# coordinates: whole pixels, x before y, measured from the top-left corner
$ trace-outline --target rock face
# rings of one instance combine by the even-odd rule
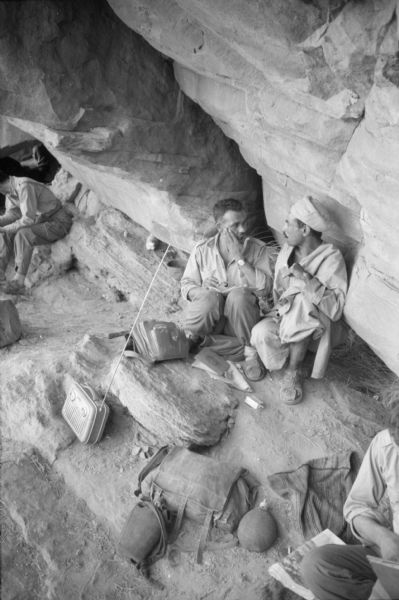
[[[127,409],[134,419],[138,423],[156,440],[158,445],[212,446],[217,443],[228,430],[234,420],[233,415],[238,402],[233,392],[223,384],[217,384],[205,374],[197,371],[183,361],[167,361],[149,367],[140,360],[123,358],[118,367],[110,391]],[[100,385],[105,390],[112,378],[118,359],[100,339],[87,336],[77,350],[73,362],[74,371],[82,381],[91,382],[96,388]]]
[[[399,327],[399,276],[397,264],[397,237],[399,177],[398,155],[399,83],[397,4],[396,0],[348,0],[307,2],[299,0],[261,2],[194,0],[109,0],[65,3],[56,0],[40,3],[40,10],[31,3],[0,3],[1,22],[9,24],[0,30],[2,54],[0,112],[10,123],[43,140],[67,169],[96,193],[103,204],[117,208],[163,239],[187,251],[210,223],[209,208],[216,199],[228,195],[243,198],[252,208],[259,187],[255,172],[242,161],[236,143],[248,164],[262,176],[264,205],[268,223],[279,235],[289,204],[306,192],[323,199],[335,217],[336,225],[328,234],[345,252],[353,274],[345,313],[349,323],[395,372],[399,373],[397,346]],[[220,128],[234,143],[222,136]],[[163,54],[158,54],[143,38]]]
[[[240,198],[252,209],[261,210],[260,181],[254,170],[244,162],[235,143],[225,137],[209,116],[182,93],[175,79],[171,62],[157,52],[118,19],[104,0],[83,2],[76,0],[67,3],[58,0],[41,2],[40,8],[24,4],[1,3],[0,20],[9,24],[0,30],[2,62],[0,68],[0,114],[12,124],[42,140],[66,168],[95,192],[104,204],[118,208],[144,227],[181,248],[188,249],[211,223],[211,207],[216,200],[228,196]]]
[[[268,223],[277,231],[281,231],[287,209],[294,200],[305,193],[314,194],[325,202],[334,215],[337,226],[328,236],[344,249],[350,263],[355,263],[345,314],[350,324],[373,348],[393,370],[399,373],[397,342],[399,331],[399,274],[397,269],[399,208],[396,201],[399,191],[399,164],[397,160],[399,139],[399,70],[396,2],[388,0],[357,2],[305,2],[298,0],[282,3],[275,0],[266,3],[181,0],[165,3],[159,0],[143,3],[138,0],[108,0],[116,13],[133,29],[139,32],[156,48],[174,59],[175,75],[183,91],[201,105],[229,137],[236,140],[244,157],[262,175],[265,211]]]

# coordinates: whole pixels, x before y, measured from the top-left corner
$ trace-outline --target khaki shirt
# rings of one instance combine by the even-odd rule
[[[391,506],[393,519],[393,531],[399,535],[399,448],[394,442],[388,429],[385,429],[377,434],[372,441],[366,453],[353,486],[344,505],[344,517],[350,525],[355,536],[366,545],[371,545],[368,541],[363,539],[356,531],[353,526],[353,519],[360,515],[368,517],[387,527],[392,528],[380,507],[381,500],[386,491]]]
[[[228,288],[233,287],[247,287],[254,290],[263,291],[267,294],[271,292],[273,280],[273,270],[276,252],[274,248],[255,238],[249,237],[245,239],[243,246],[243,259],[255,269],[254,275],[248,277],[241,272],[237,263],[233,260],[226,267],[219,250],[219,232],[216,236],[198,243],[192,252],[189,259],[181,281],[182,296],[187,299],[189,291],[195,287],[201,287],[204,280],[213,277],[217,279],[220,285],[224,285]]]
[[[61,207],[61,203],[48,186],[26,177],[10,177],[12,187],[12,191],[6,197],[6,212],[0,219],[0,225],[5,231],[10,232],[16,231],[22,227],[30,226],[37,222],[38,218],[54,211]]]

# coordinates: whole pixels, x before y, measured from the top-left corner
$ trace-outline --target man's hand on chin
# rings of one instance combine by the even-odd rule
[[[238,260],[243,258],[243,244],[229,228],[224,231],[225,237],[225,243],[229,253],[230,260]]]

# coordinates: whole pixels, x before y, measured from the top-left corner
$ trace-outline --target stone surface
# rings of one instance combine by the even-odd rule
[[[0,377],[2,407],[1,408],[1,432],[3,437],[11,439],[37,447],[48,460],[53,461],[57,452],[72,442],[74,436],[61,418],[60,412],[64,399],[62,384],[62,367],[54,360],[49,364],[39,365],[33,356],[26,356],[22,364],[19,355],[13,355],[7,361],[7,374],[2,370]],[[7,356],[8,349],[4,349],[0,352],[2,363]],[[19,343],[23,348],[27,341],[23,339]]]
[[[399,321],[397,250],[398,136],[398,34],[396,0],[339,1],[335,2],[291,0],[283,4],[277,0],[266,3],[186,0],[118,0],[63,3],[59,0],[40,3],[40,10],[27,3],[0,3],[0,17],[9,27],[1,27],[0,114],[11,124],[46,142],[63,165],[96,194],[99,203],[117,208],[160,238],[188,251],[211,223],[210,208],[216,199],[229,195],[243,199],[256,211],[260,185],[254,171],[246,166],[238,152],[262,176],[264,207],[268,222],[279,238],[288,207],[300,196],[310,192],[325,201],[337,223],[327,236],[344,250],[349,266],[356,265],[345,315],[351,324],[395,372],[399,373],[395,326]],[[355,300],[361,288],[365,306],[374,312],[373,297],[381,299],[378,311],[379,331],[361,321]],[[99,207],[87,208],[83,199],[85,214],[94,214]],[[386,284],[392,292],[386,303]],[[231,140],[224,138],[214,121]],[[163,54],[158,54],[143,38]]]
[[[192,368],[188,361],[168,361],[150,366],[137,359],[124,358],[119,362],[119,356],[111,352],[106,342],[92,336],[86,336],[72,358],[73,371],[81,380],[105,391],[112,380],[111,397],[115,396],[158,445],[211,446],[219,442],[223,434],[227,433],[234,420],[234,409],[237,404],[236,394],[222,383],[216,383],[205,374]],[[119,365],[115,374],[118,361]]]
[[[350,266],[356,264],[346,311],[349,322],[395,372],[399,375],[399,356],[396,350],[399,315],[397,243],[399,166],[396,158],[398,154],[398,59],[395,55],[398,45],[397,2],[391,0],[327,3],[292,0],[284,5],[276,0],[269,3],[178,0],[165,4],[160,0],[142,1],[108,0],[116,13],[161,52],[173,58],[175,75],[183,91],[201,105],[215,120],[226,134],[237,142],[245,159],[262,176],[265,211],[268,223],[279,235],[289,206],[304,193],[315,194],[325,202],[335,217],[336,225],[326,237],[344,250]],[[378,326],[372,329],[364,317],[370,311],[378,317]],[[362,302],[364,311],[357,311],[357,302]]]
[[[121,373],[107,400],[112,410],[102,441],[95,445],[84,445],[75,440],[60,415],[64,394],[61,384],[68,374],[102,391],[109,382],[112,363],[122,350],[123,338],[106,339],[107,332],[128,328],[136,314],[131,304],[139,303],[139,291],[132,290],[132,302],[121,301],[107,288],[105,279],[98,275],[99,260],[93,251],[88,265],[42,281],[32,287],[29,298],[15,298],[25,333],[21,342],[1,351],[2,499],[7,512],[19,533],[16,545],[10,546],[15,538],[2,540],[3,565],[13,563],[7,574],[7,589],[25,599],[72,600],[124,600],[129,596],[139,599],[165,600],[223,596],[227,600],[264,599],[263,586],[268,582],[267,567],[278,560],[283,550],[298,543],[289,505],[274,498],[267,485],[267,475],[278,471],[295,468],[307,460],[337,452],[356,450],[360,455],[376,432],[384,426],[384,410],[374,397],[358,393],[335,381],[306,381],[304,402],[298,407],[283,406],[279,399],[279,381],[269,377],[254,385],[255,394],[265,403],[264,411],[254,411],[243,402],[245,395],[207,378],[207,374],[184,367],[178,374],[173,364],[155,366],[162,374],[155,383],[131,361],[124,360]],[[204,565],[196,565],[192,553],[178,554],[173,561],[166,557],[154,566],[151,574],[163,590],[137,576],[137,571],[114,555],[115,541],[126,517],[136,501],[134,494],[138,474],[144,466],[143,451],[149,456],[159,441],[137,422],[115,396],[120,387],[126,406],[132,407],[136,401],[145,399],[152,411],[159,399],[147,396],[163,394],[169,401],[171,390],[180,406],[186,389],[187,404],[180,410],[184,420],[182,431],[192,434],[193,420],[184,411],[192,406],[190,392],[200,387],[202,394],[211,387],[215,405],[209,408],[218,420],[222,400],[228,413],[232,403],[239,399],[234,426],[222,441],[205,452],[233,465],[245,467],[262,485],[261,490],[279,524],[279,539],[267,554],[249,553],[238,547],[218,552],[205,552]],[[103,237],[102,245],[109,235],[111,249],[115,243],[117,224],[129,222],[124,216],[121,221],[113,208],[97,218],[79,221],[93,228],[90,239]],[[167,271],[159,282],[161,291],[149,297],[148,312],[168,319]],[[148,267],[139,272],[140,278],[149,278],[158,258],[150,254]],[[184,529],[183,543],[195,545],[199,532]],[[133,243],[122,282],[129,280],[134,251]],[[136,225],[137,259],[140,263],[140,228]],[[46,430],[36,424],[45,414]],[[11,442],[18,442],[18,448],[11,452],[8,448]],[[18,578],[16,570],[20,564],[24,574]],[[164,424],[154,423],[165,436]],[[223,421],[219,420],[211,429],[212,434]],[[8,528],[3,527],[2,534],[7,537]],[[180,311],[171,315],[178,320]],[[129,390],[121,388],[127,382]]]
[[[175,80],[171,62],[157,52],[118,19],[104,0],[83,2],[76,0],[66,3],[58,1],[40,3],[40,9],[29,4],[1,3],[0,18],[9,25],[0,30],[1,65],[0,70],[0,112],[9,122],[44,142],[64,167],[97,194],[100,201],[121,210],[140,224],[181,248],[189,249],[211,222],[210,208],[216,200],[229,195],[243,199],[249,207],[261,210],[259,177],[243,160],[235,143],[225,137],[209,116],[182,93]]]
[[[19,458],[18,463],[11,462],[2,467],[2,500],[6,503],[10,516],[21,532],[24,543],[22,547],[28,559],[20,565],[21,571],[18,575],[14,573],[16,564],[9,566],[2,582],[2,593],[7,594],[4,598],[63,600],[106,598],[121,598],[118,588],[128,587],[141,595],[141,590],[147,587],[134,568],[115,554],[114,540],[96,520],[84,502],[71,492],[40,455],[32,451]],[[21,557],[9,547],[10,539],[2,541],[3,559],[3,568],[8,566],[6,560],[13,557],[18,561]]]

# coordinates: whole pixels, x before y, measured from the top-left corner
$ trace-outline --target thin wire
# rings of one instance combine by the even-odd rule
[[[109,384],[107,388],[103,398],[100,407],[100,411],[104,404],[113,382],[118,368],[122,359],[127,346],[132,335],[133,331],[141,313],[147,298],[161,266],[163,263],[168,251],[170,247],[169,243],[156,270],[147,290],[138,312],[126,340],[125,344],[119,357],[118,361],[114,370]]]

